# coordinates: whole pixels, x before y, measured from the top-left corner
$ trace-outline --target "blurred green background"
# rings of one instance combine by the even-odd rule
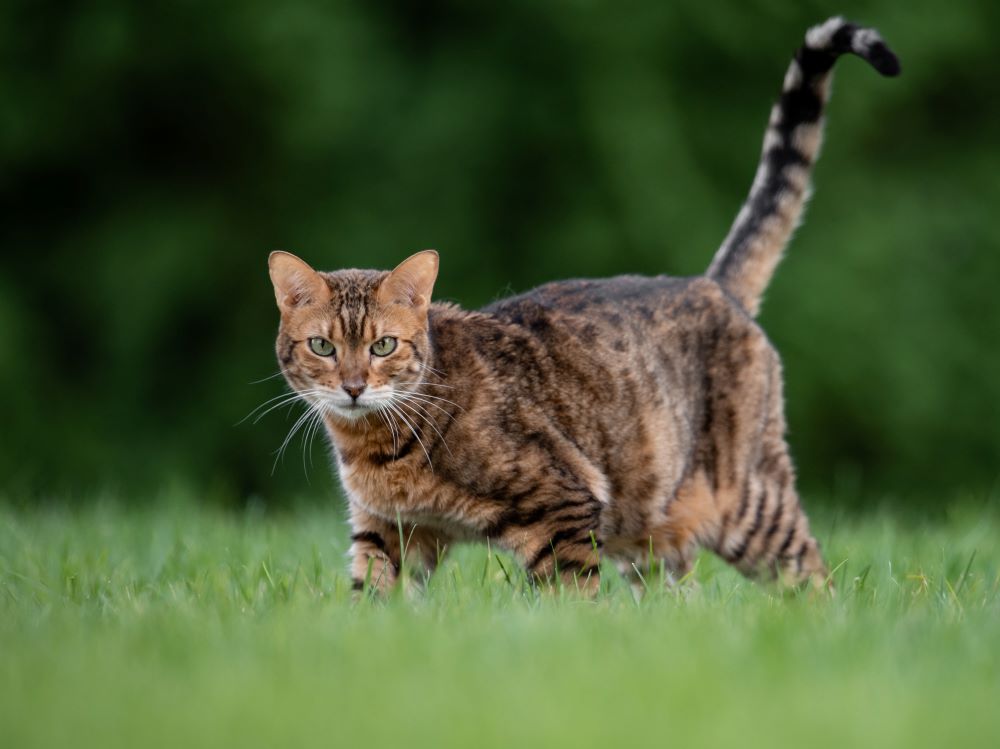
[[[296,495],[328,496],[336,485],[318,448],[308,476],[294,450],[272,474],[272,454],[292,422],[275,413],[256,425],[239,419],[284,388],[275,373],[272,344],[278,318],[266,272],[267,252],[288,248],[322,269],[392,266],[412,251],[434,246],[443,256],[437,295],[472,307],[552,279],[628,272],[694,274],[704,270],[750,185],[769,106],[806,27],[838,12],[879,28],[903,60],[903,77],[886,81],[853,58],[839,68],[813,204],[769,293],[761,320],[785,358],[792,444],[805,490],[823,501],[858,503],[880,495],[932,508],[945,492],[989,493],[1000,475],[1000,227],[1000,63],[995,50],[1000,7],[996,2],[658,2],[353,3],[148,1],[31,2],[0,5],[0,196],[3,261],[0,265],[0,493],[25,500],[55,496],[72,500],[107,491],[142,502],[179,483],[212,503],[281,505]]]

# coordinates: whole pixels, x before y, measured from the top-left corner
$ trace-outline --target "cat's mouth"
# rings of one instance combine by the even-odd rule
[[[318,401],[316,405],[330,414],[347,421],[354,421],[370,414],[374,414],[391,407],[393,400],[391,391],[382,391],[382,389],[376,389],[365,392],[356,398],[342,397],[343,394],[331,391],[326,391],[313,397]]]
[[[331,410],[336,414],[352,420],[377,410],[374,405],[368,402],[352,401],[344,403],[340,402],[330,404]]]

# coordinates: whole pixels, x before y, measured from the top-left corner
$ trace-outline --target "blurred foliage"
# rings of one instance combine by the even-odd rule
[[[991,2],[720,2],[539,2],[307,3],[96,0],[90,3],[31,0],[0,5],[0,198],[4,260],[0,270],[0,386],[3,397],[0,491],[84,493],[99,485],[134,491],[182,481],[224,501],[279,501],[291,492],[328,492],[334,483],[319,458],[307,484],[295,457],[271,473],[271,454],[290,424],[277,417],[236,425],[255,405],[282,391],[279,379],[250,384],[277,371],[271,347],[277,319],[264,263],[269,249],[294,250],[319,268],[390,267],[412,251],[435,246],[443,255],[438,294],[471,307],[551,279],[627,272],[691,274],[703,271],[749,187],[769,106],[805,27],[837,12],[879,27],[903,60],[903,77],[884,81],[855,59],[841,63],[813,207],[770,291],[762,321],[785,357],[792,445],[806,487],[864,486],[934,500],[944,485],[989,491],[997,479],[1000,441],[1000,312],[995,285],[1000,275],[1000,157],[995,36],[1000,7]]]

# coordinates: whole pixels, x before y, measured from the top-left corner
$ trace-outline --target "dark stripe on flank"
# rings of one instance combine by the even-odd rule
[[[599,565],[588,564],[579,560],[568,560],[564,563],[560,561],[559,566],[559,571],[566,573],[574,573],[579,578],[585,578],[599,573]]]
[[[543,547],[538,550],[526,566],[529,570],[533,570],[542,562],[555,553],[555,547],[560,544],[579,545],[585,544],[589,547],[592,543],[589,533],[591,529],[587,527],[574,527],[557,531]],[[586,537],[578,538],[581,533],[587,533]]]
[[[546,520],[565,522],[589,520],[593,519],[595,527],[601,510],[601,505],[595,498],[584,501],[578,499],[566,500],[547,505],[544,501],[525,510],[520,510],[518,506],[521,501],[532,494],[535,490],[514,495],[508,500],[510,504],[486,530],[486,535],[494,537],[501,536],[508,527],[527,527]],[[560,515],[562,511],[579,508],[584,511],[568,515]]]
[[[568,500],[552,505],[540,504],[523,512],[512,510],[510,514],[505,517],[502,524],[498,522],[491,530],[498,533],[502,531],[507,524],[519,527],[526,527],[537,523],[551,516],[555,513],[566,508],[578,506],[579,502],[572,500]]]

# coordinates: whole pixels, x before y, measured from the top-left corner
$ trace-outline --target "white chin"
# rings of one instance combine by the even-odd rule
[[[372,407],[366,404],[353,404],[349,405],[334,405],[330,407],[333,414],[342,419],[348,421],[354,421],[372,412]]]

